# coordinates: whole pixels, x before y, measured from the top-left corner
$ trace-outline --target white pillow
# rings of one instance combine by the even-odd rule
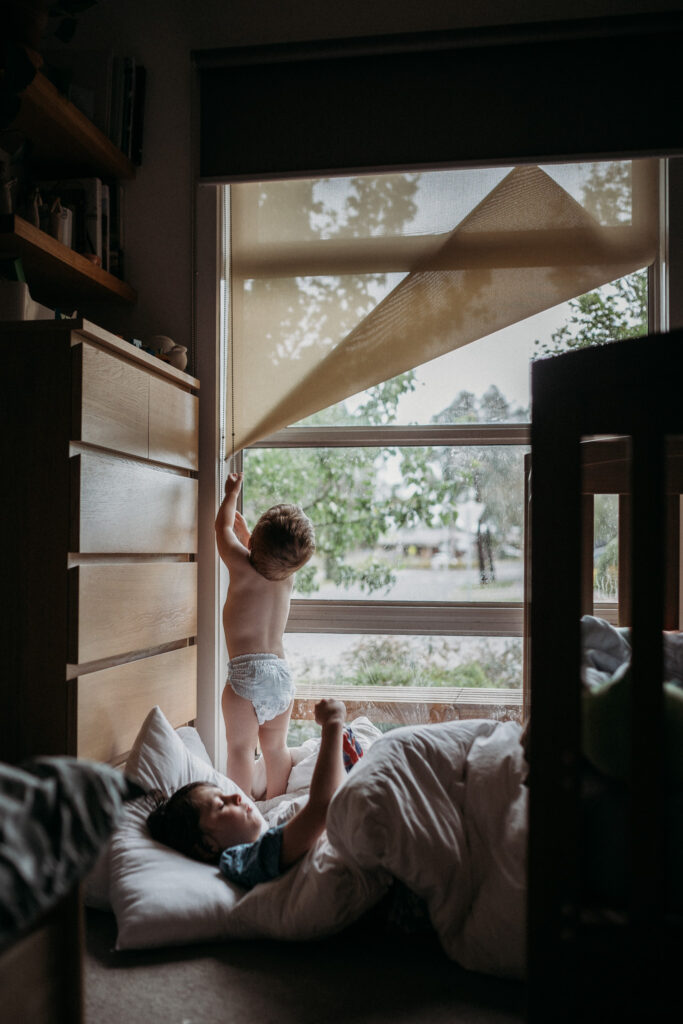
[[[244,894],[243,890],[226,881],[214,866],[196,862],[152,840],[145,822],[155,802],[151,797],[145,797],[129,806],[122,823],[112,839],[110,861],[110,896],[118,927],[117,949],[141,948],[214,940],[222,934],[221,922]],[[151,710],[141,728],[125,767],[126,774],[148,790],[157,789],[167,796],[185,784],[194,781],[206,781],[219,786],[223,792],[241,792],[238,786],[200,757],[190,752],[158,707]]]
[[[105,911],[112,911],[110,892],[111,858],[111,839],[106,846],[93,867],[83,881],[82,888],[84,902],[86,906]],[[176,735],[180,737],[185,747],[201,761],[211,767],[211,760],[200,736],[195,728],[187,726],[176,729]],[[145,722],[138,738],[139,743],[148,723]],[[162,735],[167,735],[165,728]]]

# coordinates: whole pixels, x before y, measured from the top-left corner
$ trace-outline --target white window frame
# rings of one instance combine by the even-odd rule
[[[385,600],[295,599],[292,604],[286,631],[304,633],[341,633],[521,637],[523,633],[523,602],[414,602]],[[270,448],[391,447],[529,445],[530,429],[528,424],[455,425],[398,426],[289,427],[252,445],[250,449]]]
[[[524,602],[400,602],[376,600],[361,601],[293,599],[287,632],[524,637]],[[225,471],[223,425],[221,409],[225,356],[216,310],[219,305],[221,232],[220,187],[212,200],[208,196],[213,186],[198,189],[195,228],[195,322],[198,340],[203,332],[213,332],[214,345],[197,345],[204,417],[210,394],[209,423],[200,421],[200,458],[203,449],[204,472],[211,470],[208,484],[200,471],[200,507],[206,512],[210,502],[216,509]],[[454,425],[363,427],[291,427],[261,440],[251,448],[382,446],[464,445],[529,444],[529,424]],[[224,754],[224,739],[218,697],[225,676],[226,654],[221,625],[221,594],[225,586],[225,576],[215,553],[213,528],[201,527],[200,532],[200,581],[200,643],[200,669],[198,689],[198,723],[216,764]],[[660,249],[656,263],[648,270],[649,330],[668,329],[668,160],[660,160]],[[611,620],[616,613],[616,606],[602,605],[601,612]],[[234,459],[235,468],[241,468],[241,452]],[[202,351],[215,353],[215,358],[202,357]],[[212,303],[207,295],[213,286]]]

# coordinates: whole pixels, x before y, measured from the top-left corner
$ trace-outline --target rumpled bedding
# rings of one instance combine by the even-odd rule
[[[56,904],[90,868],[121,817],[125,801],[140,795],[142,790],[109,765],[66,757],[44,757],[35,759],[20,767],[0,763],[0,947],[15,938],[30,927],[42,914]]]
[[[629,628],[616,628],[599,617],[585,615],[581,621],[582,665],[582,738],[584,754],[595,769],[612,779],[624,782],[629,778],[631,753],[630,724],[631,648]],[[671,787],[683,788],[683,633],[665,632],[662,637],[663,651],[664,754],[666,781]]]
[[[582,747],[587,763],[584,771],[582,800],[584,877],[596,897],[614,908],[625,908],[629,891],[630,776],[631,748],[630,672],[631,656],[630,629],[615,627],[599,617],[584,616],[581,621],[582,663]],[[683,633],[663,632],[663,683],[663,819],[665,847],[661,864],[665,904],[669,913],[683,915],[683,716]]]
[[[242,938],[309,940],[337,933],[382,901],[396,908],[395,893],[414,892],[421,912],[424,907],[447,955],[469,969],[518,978],[524,971],[527,791],[519,725],[491,720],[474,720],[396,729],[383,735],[365,718],[350,723],[366,751],[347,776],[330,805],[326,831],[301,861],[279,878],[245,892],[219,874],[215,866],[195,862],[153,841],[146,828],[147,798],[131,805],[112,841],[110,895],[118,926],[117,950],[125,950]],[[224,787],[235,785],[208,765],[198,735],[174,730],[157,707],[144,722],[126,768],[143,786],[169,793],[191,780],[209,779]],[[305,801],[320,740],[309,740],[297,752],[287,797],[257,804],[269,826],[284,820]],[[413,905],[413,897],[406,897],[402,907]]]
[[[237,903],[225,925],[229,936],[310,939],[338,931],[376,903],[396,877],[426,902],[430,919],[448,956],[468,969],[509,977],[523,977],[525,961],[527,790],[523,783],[525,769],[518,725],[485,719],[397,729],[377,740],[347,778],[329,808],[327,832],[301,862],[281,878],[255,888]]]

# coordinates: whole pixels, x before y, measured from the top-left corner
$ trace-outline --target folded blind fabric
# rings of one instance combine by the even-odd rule
[[[457,348],[652,263],[657,251],[657,161],[633,161],[630,218],[602,224],[548,173],[535,165],[512,168],[450,231],[436,230],[409,235],[406,229],[388,230],[377,210],[377,193],[370,187],[353,194],[351,210],[325,208],[314,188],[299,189],[291,182],[231,185],[231,325],[229,333],[227,455],[333,404]],[[294,230],[285,204],[309,196],[310,209],[297,211],[305,230]],[[384,202],[391,206],[393,192],[385,187]],[[404,209],[410,209],[410,195],[403,197]]]

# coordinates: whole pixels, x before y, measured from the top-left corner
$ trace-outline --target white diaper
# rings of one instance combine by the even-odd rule
[[[250,653],[232,658],[228,664],[228,681],[235,693],[251,702],[255,710],[259,725],[276,717],[286,711],[294,696],[295,689],[287,662],[273,654]]]

